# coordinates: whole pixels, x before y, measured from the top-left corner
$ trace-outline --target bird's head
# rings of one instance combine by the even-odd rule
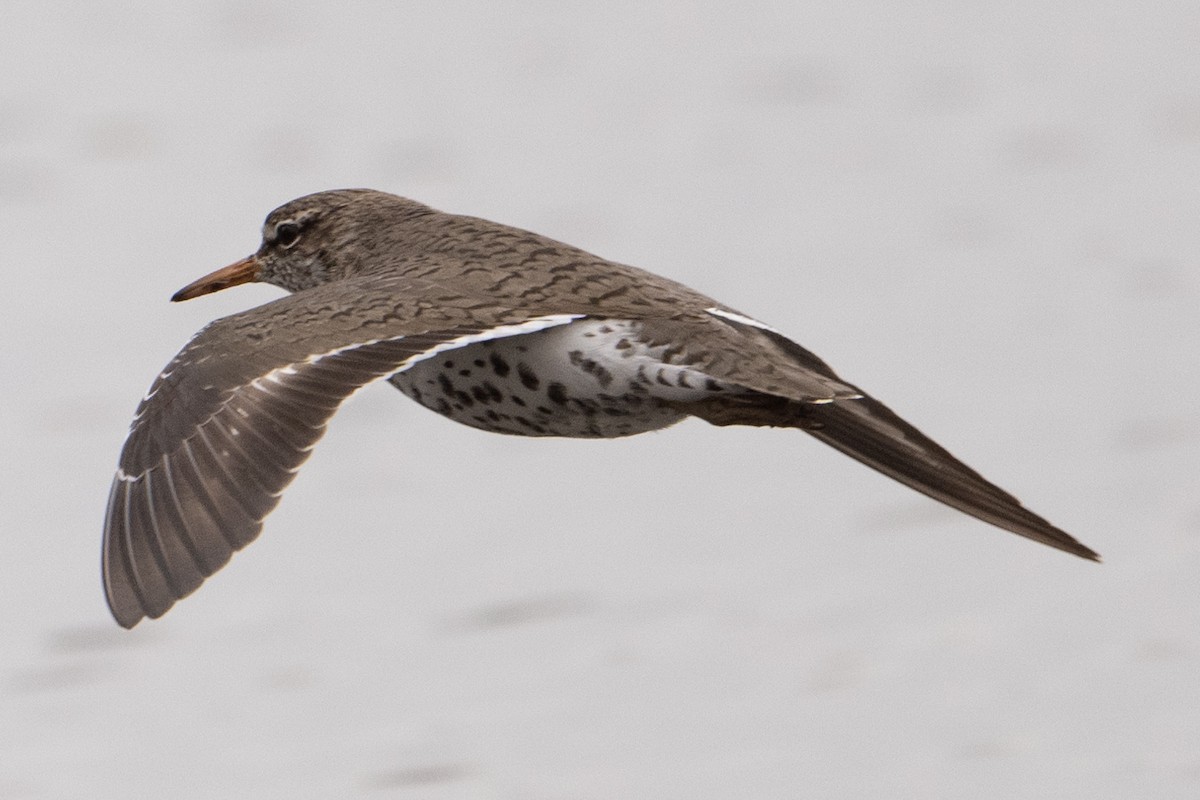
[[[388,256],[389,233],[395,240],[398,225],[411,218],[435,212],[428,207],[408,199],[370,189],[348,189],[315,193],[290,201],[269,213],[262,228],[262,242],[256,253],[200,278],[177,292],[171,299],[177,303],[247,282],[264,282],[295,292],[362,272]]]

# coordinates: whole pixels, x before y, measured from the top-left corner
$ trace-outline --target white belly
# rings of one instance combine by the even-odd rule
[[[668,427],[687,415],[668,405],[673,401],[692,401],[735,388],[691,368],[662,359],[667,346],[649,347],[639,342],[637,322],[586,319],[546,330],[471,344],[417,363],[388,380],[419,403],[458,422],[489,431],[531,436],[620,437]]]

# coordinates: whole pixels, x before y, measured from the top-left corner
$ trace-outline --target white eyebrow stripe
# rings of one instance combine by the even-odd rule
[[[780,335],[783,335],[780,331],[766,324],[736,312],[726,310],[716,307],[705,308],[706,313],[731,321],[763,330]]]

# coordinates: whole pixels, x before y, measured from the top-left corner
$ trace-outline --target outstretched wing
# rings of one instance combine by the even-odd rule
[[[1097,553],[1045,519],[1023,507],[1017,498],[1001,489],[967,466],[874,398],[865,396],[856,400],[839,401],[813,408],[811,418],[817,425],[805,431],[844,453],[914,489],[957,509],[1006,530],[1089,560],[1100,561]]]
[[[230,560],[231,555],[254,539],[342,401],[360,387],[439,352],[483,340],[526,333],[568,323],[580,315],[536,316],[447,292],[427,283],[393,278],[365,278],[329,284],[214,322],[200,332],[162,372],[137,410],[110,493],[103,540],[103,576],[108,605],[119,624],[130,628],[144,617],[157,618]]]
[[[721,406],[716,417],[701,407],[692,412],[718,424],[797,425],[816,438],[888,476],[943,503],[1006,530],[1089,560],[1099,560],[1098,554],[1061,529],[1022,506],[1018,499],[987,480],[881,403],[842,379],[818,357],[764,324],[730,311],[716,308],[708,313],[726,322],[734,335],[727,338],[736,344],[719,345],[694,327],[692,337],[680,336],[695,348],[706,346],[700,367],[710,375],[745,386],[768,397],[786,399],[788,406],[767,402],[768,415],[748,401],[743,409]],[[741,360],[721,354],[742,353]]]

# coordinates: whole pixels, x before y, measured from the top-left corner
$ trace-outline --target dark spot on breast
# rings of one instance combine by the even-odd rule
[[[535,390],[540,386],[540,381],[536,375],[528,365],[520,361],[517,365],[517,370],[518,376],[522,384],[527,388],[531,390]]]
[[[454,369],[454,360],[446,360],[443,364],[444,369]]]
[[[443,393],[448,397],[453,397],[455,390],[448,376],[443,373],[438,375],[438,383]]]
[[[462,369],[464,370],[459,370],[458,374],[463,377],[470,377],[471,373],[471,369]]]
[[[481,386],[473,386],[470,393],[475,400],[485,404],[489,403],[491,399],[487,391]]]
[[[513,403],[521,407],[525,407],[527,405],[525,401],[520,396],[513,394],[515,395],[510,395],[510,398]]]
[[[544,434],[547,432],[545,427],[539,424],[534,423],[523,417],[518,416],[513,419],[521,426],[539,434]]]
[[[474,359],[473,363],[475,367],[482,368],[485,366],[486,362],[482,359]]]
[[[567,397],[564,384],[556,382],[551,382],[547,389],[547,396],[554,404],[562,405],[566,403]]]
[[[600,407],[597,401],[589,399],[573,399],[572,401],[576,408],[588,417],[596,416],[599,412]]]
[[[498,402],[502,400],[503,396],[499,389],[493,384],[488,381],[484,381],[481,387],[487,394],[491,401]]]
[[[493,370],[497,376],[502,378],[508,375],[511,369],[509,365],[500,354],[493,352],[489,356],[489,361]]]
[[[572,364],[578,367],[584,372],[595,377],[602,387],[607,387],[612,381],[613,377],[611,372],[593,359],[584,357],[580,351],[574,351],[568,355]]]
[[[616,350],[626,350],[632,348],[632,343],[626,338],[621,338],[614,346]]]

